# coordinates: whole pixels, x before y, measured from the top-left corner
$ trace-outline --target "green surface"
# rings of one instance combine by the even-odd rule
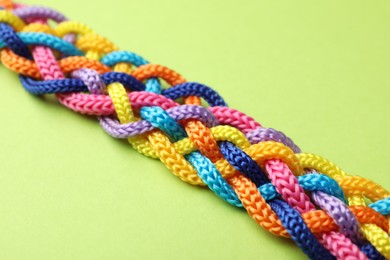
[[[136,52],[155,63],[164,64],[180,72],[189,80],[208,84],[221,93],[229,105],[254,117],[266,126],[282,130],[306,151],[322,155],[352,174],[366,176],[390,189],[390,166],[388,162],[390,139],[389,73],[390,69],[390,1],[211,1],[207,0],[191,1],[122,1],[30,0],[25,3],[51,6],[62,11],[70,18],[87,24],[122,48]],[[26,93],[20,85],[15,74],[0,66],[1,95],[0,186],[0,259],[136,259],[301,259],[305,257],[291,241],[275,237],[264,231],[242,210],[234,208],[223,202],[210,191],[183,183],[175,177],[159,162],[142,156],[134,151],[124,142],[113,139],[104,133],[93,118],[78,115],[62,107],[51,99],[34,97]]]

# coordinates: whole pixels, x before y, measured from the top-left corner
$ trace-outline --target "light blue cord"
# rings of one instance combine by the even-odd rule
[[[222,176],[213,163],[199,152],[193,152],[185,156],[195,169],[201,178],[209,187],[218,196],[229,203],[235,206],[242,207],[242,204],[234,190]],[[181,126],[165,111],[159,107],[143,107],[140,112],[141,117],[149,122],[154,126],[162,130],[174,142],[187,137],[187,135],[182,126]],[[343,191],[337,182],[331,178],[322,174],[315,173],[311,174],[308,174],[298,177],[299,184],[306,190],[313,191],[321,191],[337,198],[347,204],[348,202]],[[269,183],[257,188],[265,200],[269,201],[279,196],[274,185]],[[374,208],[383,209],[386,202],[378,201],[376,205],[374,203]]]
[[[70,43],[62,39],[52,35],[44,33],[30,32],[19,32],[18,35],[23,42],[27,45],[37,45],[46,46],[59,51],[67,56],[84,56],[83,52]],[[0,41],[0,48],[5,47],[5,43],[2,41]]]
[[[201,178],[215,194],[232,205],[238,207],[242,207],[242,204],[237,195],[233,189],[222,176],[213,163],[209,159],[202,155],[198,152],[193,152],[185,156],[187,160],[191,163],[198,173]]]
[[[383,199],[370,204],[369,207],[373,209],[381,214],[385,216],[390,214],[390,197]]]
[[[168,113],[160,107],[156,106],[151,107],[141,107],[140,114],[143,119],[151,123],[154,127],[158,128],[167,134],[171,141],[176,141],[186,137],[187,135],[183,128],[171,117],[170,117]]]
[[[101,62],[107,66],[113,67],[115,64],[123,62],[130,63],[138,67],[150,63],[147,60],[135,53],[127,51],[116,51],[109,53],[102,58]]]
[[[232,188],[222,176],[211,161],[198,152],[193,152],[185,156],[195,169],[200,177],[216,195],[234,206],[242,207],[242,204],[237,195]],[[172,141],[177,141],[186,137],[187,135],[183,128],[166,112],[161,107],[143,107],[140,112],[141,117],[149,122],[154,126],[162,130],[169,136]]]
[[[298,181],[300,185],[304,190],[315,191],[321,191],[332,196],[336,197],[341,200],[348,205],[348,202],[345,196],[343,191],[337,182],[333,179],[323,174],[314,173],[312,174],[307,174],[302,176],[298,176]],[[275,198],[279,195],[276,190],[275,186],[270,183],[261,186],[258,189],[266,201],[269,201]]]

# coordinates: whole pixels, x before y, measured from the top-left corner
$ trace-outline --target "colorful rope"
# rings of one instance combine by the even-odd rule
[[[265,128],[249,116],[230,108],[218,93],[206,85],[186,81],[181,75],[166,67],[150,63],[135,53],[119,50],[113,43],[96,33],[86,25],[68,20],[64,15],[50,8],[15,4],[8,0],[0,0],[0,59],[4,66],[19,74],[22,85],[30,93],[36,95],[55,94],[61,104],[79,113],[97,116],[103,129],[112,137],[127,139],[136,150],[150,157],[159,159],[181,180],[196,185],[206,185],[218,196],[232,205],[245,208],[250,216],[262,227],[275,235],[289,237],[312,259],[390,259],[390,193],[379,185],[365,178],[349,175],[324,158],[312,154],[302,153],[299,147],[283,133],[271,128]],[[171,87],[163,90],[159,79],[166,81]],[[201,106],[201,99],[208,103],[208,107]],[[53,20],[54,28],[48,25],[48,20]],[[176,102],[183,97],[184,104]]]

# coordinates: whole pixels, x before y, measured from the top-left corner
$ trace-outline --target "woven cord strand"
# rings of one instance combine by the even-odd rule
[[[23,87],[30,93],[36,95],[55,94],[61,104],[79,113],[97,116],[103,129],[114,138],[126,138],[135,150],[147,156],[160,159],[172,173],[185,182],[196,185],[206,185],[218,196],[233,206],[244,207],[250,216],[263,228],[276,235],[292,238],[310,259],[390,259],[389,219],[390,205],[390,193],[379,185],[365,178],[349,175],[327,160],[317,155],[302,153],[299,147],[283,133],[271,128],[265,128],[249,116],[228,106],[221,96],[211,88],[203,84],[186,81],[180,74],[165,66],[153,64],[135,53],[121,50],[109,40],[97,34],[89,27],[81,23],[67,20],[65,16],[51,8],[13,4],[11,0],[0,0],[0,39],[0,60],[5,67],[18,73]],[[159,80],[164,80],[170,87],[163,90]],[[209,104],[208,108],[202,107],[201,98]],[[47,20],[55,21],[54,26],[48,25]],[[177,101],[184,97],[184,105]],[[371,203],[365,206],[368,199]]]

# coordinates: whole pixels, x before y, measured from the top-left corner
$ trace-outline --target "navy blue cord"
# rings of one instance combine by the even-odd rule
[[[32,94],[38,95],[58,93],[79,92],[88,92],[87,88],[81,80],[72,78],[52,80],[43,81],[39,81],[26,76],[20,76],[21,83],[26,90]],[[171,99],[176,99],[182,97],[194,95],[203,98],[212,106],[227,106],[223,99],[213,89],[197,83],[184,83],[172,87],[162,92],[164,96]],[[103,81],[106,84],[117,82],[121,83],[127,88],[133,91],[145,91],[145,85],[132,76],[124,73],[116,72],[109,72],[101,75]]]
[[[363,253],[371,260],[385,260],[385,257],[373,246],[368,242],[369,243],[367,243],[361,247],[360,248]]]
[[[190,96],[198,96],[203,98],[207,101],[210,106],[227,106],[227,103],[223,99],[216,91],[209,87],[205,85],[199,83],[189,82],[184,82],[186,83],[179,84],[170,88],[163,90],[162,94],[166,97],[175,100],[181,97]]]
[[[225,159],[238,171],[242,173],[247,177],[253,182],[254,182],[257,187],[259,187],[264,184],[269,183],[269,179],[259,165],[247,154],[232,143],[227,141],[221,141],[220,144],[220,149]]]
[[[255,183],[257,187],[265,184],[269,182],[265,174],[261,168],[252,158],[234,144],[225,140],[220,143],[220,149],[225,159],[237,170],[245,175]],[[289,234],[293,237],[289,230],[287,225],[291,225],[295,221],[287,220],[285,224],[281,218],[276,210],[275,201],[286,204],[282,207],[288,211],[292,210],[300,217],[299,213],[295,209],[291,208],[288,204],[280,200],[275,199],[269,202],[271,206],[275,212],[282,221],[283,224],[289,232]],[[361,249],[363,253],[369,257],[369,259],[385,259],[370,243],[366,243]],[[299,240],[297,241],[293,238],[297,244],[301,247],[304,252],[304,247],[299,243],[303,242]],[[300,227],[296,224],[290,228],[298,228]],[[311,236],[315,238],[309,230]],[[322,260],[322,255],[318,257]],[[306,251],[305,253],[310,256]],[[309,241],[308,245],[311,243]]]
[[[5,23],[0,23],[0,41],[3,41],[7,47],[13,51],[16,54],[23,57],[31,60],[33,58],[32,57],[27,46],[20,38],[16,33],[11,26]]]
[[[334,259],[334,256],[329,253],[316,239],[306,225],[298,212],[283,201],[275,199],[270,202],[270,205],[282,222],[288,232],[292,238],[311,259]],[[255,183],[258,187],[270,181],[262,170],[247,154],[230,142],[225,141],[221,143],[221,151],[227,161],[237,170],[243,173]],[[73,79],[38,81],[24,76],[20,76],[23,85],[30,93],[39,95],[44,94],[74,92],[87,92],[88,90],[81,80]],[[228,106],[223,99],[216,91],[202,84],[186,82],[163,91],[163,95],[173,100],[187,96],[198,96],[203,98],[212,106]],[[15,32],[12,27],[5,23],[0,23],[0,40],[16,54],[28,59],[32,59],[29,49]],[[103,81],[107,84],[118,82],[122,83],[126,87],[134,91],[145,91],[144,84],[128,74],[112,72],[101,75]],[[385,259],[369,242],[360,248],[370,259]]]
[[[52,80],[41,81],[37,81],[31,78],[24,76],[20,75],[19,78],[23,87],[30,93],[35,95],[50,94],[56,93],[77,92],[84,92],[88,91],[87,87],[85,86],[81,80],[77,79]]]
[[[38,95],[47,94],[59,93],[76,92],[88,92],[87,88],[82,80],[70,78],[65,79],[55,80],[38,81],[28,77],[24,76],[20,76],[21,83],[26,90],[32,94]],[[111,83],[118,82],[122,83],[125,87],[133,91],[141,91],[145,90],[144,84],[132,76],[124,73],[116,72],[109,72],[101,75],[101,77],[105,84],[109,84]]]
[[[269,203],[269,204],[280,220],[287,231],[295,242],[310,259],[336,259],[323,245],[319,243],[315,236],[310,231],[300,215],[299,212],[291,207],[284,201],[275,199]]]
[[[112,83],[119,82],[129,89],[135,91],[144,91],[145,89],[145,85],[134,77],[130,75],[125,73],[113,72],[110,72],[106,73],[101,76],[105,84],[108,85]]]
[[[298,211],[294,209],[285,202],[278,199],[274,199],[269,202],[270,206],[277,215],[295,243],[301,248],[304,253],[308,255],[312,259],[336,259],[324,246],[320,244],[316,238],[304,222]],[[231,142],[223,141],[220,144],[220,149],[224,157],[234,168],[244,174],[255,183],[257,187],[269,183],[269,180],[264,172],[258,164],[247,154]]]
[[[263,171],[252,158],[234,144],[225,140],[220,143],[220,149],[225,159],[237,170],[245,175],[255,183],[257,187],[269,183],[268,179]],[[294,210],[293,214],[296,214],[301,218],[299,214],[296,210],[292,208],[286,203],[277,199],[275,199],[269,202],[272,208],[281,220],[283,224],[291,236],[297,244],[301,247],[304,252],[310,256],[305,250],[304,245],[300,244],[302,241],[294,239],[288,228],[288,225],[292,225],[293,232],[295,228],[299,228],[298,222],[290,220],[283,221],[282,217],[278,213],[276,209],[283,210],[279,208],[283,208],[288,211]],[[380,260],[385,259],[376,248],[369,243],[367,243],[361,247],[362,252],[371,259],[376,259]],[[285,205],[277,207],[275,202],[284,203]],[[315,238],[312,233],[308,230],[311,236]],[[319,256],[319,259],[322,259],[322,256]],[[310,245],[311,242],[307,243]],[[308,247],[310,250],[310,246],[307,246]],[[319,242],[316,240],[317,244]],[[290,224],[295,223],[297,224]]]

